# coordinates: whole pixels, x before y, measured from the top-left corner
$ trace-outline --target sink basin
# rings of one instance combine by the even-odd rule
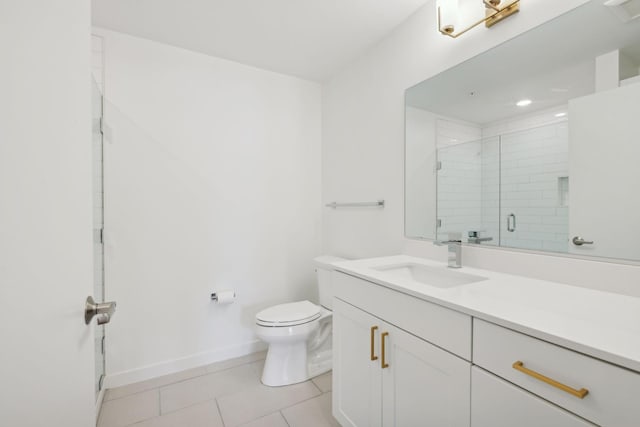
[[[381,271],[402,279],[407,279],[431,286],[442,288],[448,288],[482,281],[488,279],[484,277],[460,272],[446,267],[436,267],[413,263],[402,263],[393,265],[373,267],[374,270]]]

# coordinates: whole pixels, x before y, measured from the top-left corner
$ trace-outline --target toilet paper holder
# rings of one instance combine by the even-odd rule
[[[211,293],[211,297],[210,295],[212,301],[216,301],[217,303],[218,299],[218,293],[216,292]],[[235,291],[233,294],[234,298],[236,296]]]

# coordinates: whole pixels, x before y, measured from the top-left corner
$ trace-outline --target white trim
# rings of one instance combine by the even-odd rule
[[[258,340],[247,343],[207,352],[203,352],[177,359],[170,360],[132,370],[109,374],[105,377],[103,389],[113,388],[151,379],[157,377],[222,361],[262,351],[267,349],[267,344]]]
[[[96,420],[96,426],[98,422],[101,409],[104,399],[105,395],[105,391],[104,382],[101,390],[99,391],[96,402],[96,408],[95,412]]]

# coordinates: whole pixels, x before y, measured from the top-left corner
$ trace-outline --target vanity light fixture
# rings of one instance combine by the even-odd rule
[[[459,2],[469,3],[469,0],[437,0],[438,30],[444,35],[454,38],[456,38],[482,23],[488,28],[503,20],[519,11],[519,6],[520,0],[472,0],[473,2],[482,1],[485,8],[485,17],[473,23],[469,26],[462,30],[457,29],[461,16],[468,14],[467,8],[461,8]]]
[[[521,100],[520,100],[515,104],[519,107],[524,107],[529,106],[532,102],[532,100],[528,99],[523,99]]]

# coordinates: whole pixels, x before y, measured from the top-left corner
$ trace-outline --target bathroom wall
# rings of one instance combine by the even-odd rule
[[[255,313],[269,305],[316,297],[313,258],[320,253],[321,189],[320,175],[321,89],[318,84],[258,69],[118,33],[97,29],[93,32],[104,37],[106,106],[105,117],[105,252],[106,298],[118,301],[118,311],[107,331],[107,388],[263,349],[253,333]],[[238,296],[233,305],[219,306],[210,301],[211,291],[233,288]]]
[[[442,167],[437,173],[438,188],[437,201],[437,210],[440,226],[437,230],[437,238],[447,240],[450,232],[463,232],[462,237],[466,238],[469,230],[478,230],[482,229],[481,218],[483,201],[482,196],[482,141],[475,141],[439,148],[438,153],[438,160]]]
[[[479,27],[457,39],[446,38],[436,31],[435,2],[430,2],[366,54],[353,62],[323,86],[323,199],[361,200],[383,198],[388,202],[383,211],[362,211],[355,214],[325,209],[323,217],[323,251],[354,257],[370,257],[404,252],[446,260],[446,249],[433,247],[430,243],[403,238],[403,218],[404,94],[405,89],[585,2],[585,0],[556,1],[550,0],[522,1],[521,12],[489,30]],[[602,288],[640,295],[640,267],[588,261],[488,248],[464,248],[465,264],[597,288]]]
[[[436,219],[436,183],[432,178],[435,172],[436,162],[436,116],[428,111],[412,107],[406,107],[406,137],[407,151],[415,154],[405,157],[406,179],[405,185],[407,189],[406,202],[407,207],[405,219],[406,223],[406,234],[413,236],[434,236]]]

